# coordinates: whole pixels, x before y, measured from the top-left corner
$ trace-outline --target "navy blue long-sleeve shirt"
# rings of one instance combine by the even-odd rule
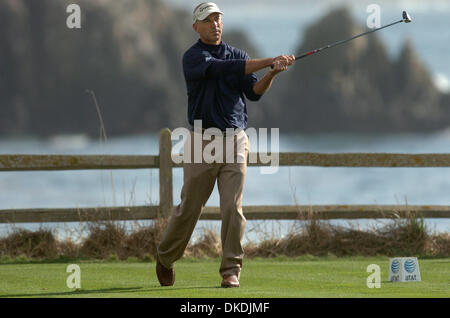
[[[245,97],[253,101],[259,100],[261,96],[253,92],[253,87],[257,80],[256,74],[245,75],[245,61],[250,58],[245,51],[233,47],[223,42],[219,45],[208,45],[199,40],[183,54],[183,69],[187,88],[188,100],[188,120],[192,127],[195,120],[202,120],[202,128],[216,127],[223,131],[227,128],[237,128],[246,129],[248,118]]]

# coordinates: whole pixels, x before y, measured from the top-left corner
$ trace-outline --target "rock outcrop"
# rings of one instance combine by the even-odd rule
[[[0,134],[30,134],[43,135],[83,133],[98,137],[100,126],[97,112],[93,99],[85,90],[90,90],[95,93],[108,135],[147,133],[165,127],[173,128],[187,125],[187,98],[181,63],[182,53],[199,38],[191,28],[192,21],[189,13],[171,8],[159,0],[139,0],[127,1],[105,0],[92,1],[88,0],[1,0],[0,5]],[[381,132],[428,131],[448,126],[450,115],[450,96],[439,93],[434,86],[427,70],[421,62],[410,43],[406,42],[400,56],[394,61],[390,60],[382,43],[372,34],[297,62],[287,73],[280,75],[270,91],[257,104],[249,103],[249,127],[280,127],[284,131],[313,132],[341,131]],[[347,38],[364,30],[354,22],[347,9],[339,9],[330,13],[308,29],[297,52],[303,52],[337,40]],[[224,40],[234,46],[244,49],[253,57],[260,57],[244,33],[225,29]],[[82,9],[82,29],[70,29],[66,27],[67,6],[75,1]]]
[[[92,97],[86,90],[94,91],[99,105],[107,133],[111,135],[142,133],[159,130],[164,127],[179,127],[187,124],[187,108],[186,91],[181,65],[182,53],[199,38],[191,28],[192,22],[190,14],[169,7],[159,0],[139,0],[127,1],[105,0],[98,1],[46,0],[35,1],[23,0],[1,0],[0,8],[0,134],[29,134],[46,135],[72,133],[84,133],[98,137],[100,126],[97,111]],[[81,29],[70,29],[66,27],[67,6],[75,2],[81,7]],[[256,51],[248,42],[244,34],[231,30],[225,30],[224,39],[237,44],[256,55]]]
[[[450,126],[449,105],[445,103],[445,98],[435,87],[427,70],[421,62],[409,41],[405,42],[402,51],[395,61],[390,60],[382,43],[375,34],[370,34],[297,62],[280,81],[276,87],[275,97],[281,102],[272,117],[285,130],[308,132],[331,132],[336,131],[355,132],[398,132],[435,130]],[[354,22],[347,9],[341,8],[331,12],[307,30],[303,42],[296,51],[303,52],[364,32],[364,30]]]

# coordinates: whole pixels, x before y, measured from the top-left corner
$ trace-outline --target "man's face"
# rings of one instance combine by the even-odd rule
[[[220,13],[213,13],[203,20],[197,20],[193,25],[194,30],[199,34],[202,41],[207,44],[211,44],[216,45],[221,43],[221,38],[222,34],[223,24]]]

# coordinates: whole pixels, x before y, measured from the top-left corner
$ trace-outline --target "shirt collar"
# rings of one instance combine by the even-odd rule
[[[218,45],[212,45],[203,43],[199,38],[198,43],[202,48],[203,48],[210,52],[213,56],[214,55],[219,58],[225,58],[226,52],[226,45],[222,40],[221,43]]]

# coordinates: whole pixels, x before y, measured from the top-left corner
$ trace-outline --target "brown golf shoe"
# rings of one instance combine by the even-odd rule
[[[241,286],[239,284],[239,281],[236,275],[224,275],[223,278],[221,285],[221,287],[228,288],[237,287]]]
[[[175,272],[173,268],[169,269],[166,268],[160,263],[158,258],[157,257],[156,272],[157,276],[161,286],[173,286],[175,281]]]

